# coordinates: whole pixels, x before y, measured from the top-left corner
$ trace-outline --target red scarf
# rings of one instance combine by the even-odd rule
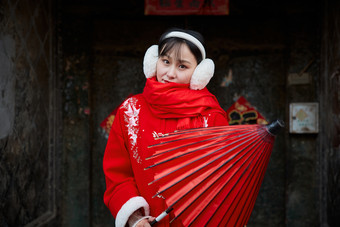
[[[143,94],[143,95],[148,103],[151,111],[157,118],[179,118],[177,129],[203,127],[202,115],[207,115],[214,112],[219,112],[225,116],[226,113],[220,106],[215,96],[209,92],[207,88],[200,90],[192,90],[189,88],[189,84],[167,83],[159,83],[154,76],[153,78],[147,79]]]

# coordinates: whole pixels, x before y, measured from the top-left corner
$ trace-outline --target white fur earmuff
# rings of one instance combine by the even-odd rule
[[[211,59],[205,58],[207,59],[203,59],[197,66],[191,78],[190,85],[190,89],[195,90],[200,90],[204,88],[209,82],[210,80],[213,76],[215,67],[214,63]]]
[[[151,45],[153,46],[149,47],[145,54],[143,64],[143,70],[146,77],[147,78],[153,78],[151,77],[155,76],[156,70],[156,66],[158,59],[158,45]]]
[[[214,63],[211,59],[205,58],[199,63],[194,72],[191,79],[190,84],[190,89],[195,90],[200,90],[204,88],[209,82],[212,77],[213,77],[214,71],[215,68]],[[143,70],[146,77],[147,78],[151,78],[156,75],[156,66],[158,59],[158,45],[151,45],[153,46],[149,47],[145,54],[143,62]]]

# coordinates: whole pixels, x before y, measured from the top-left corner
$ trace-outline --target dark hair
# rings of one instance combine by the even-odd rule
[[[165,38],[165,36],[171,32],[177,31],[186,33],[191,35],[200,41],[204,47],[204,40],[202,35],[198,32],[191,30],[187,30],[176,28],[175,28],[167,30],[165,33],[164,32],[160,38],[158,45],[158,52],[159,56],[163,56],[167,54],[171,50],[175,51],[175,54],[178,58],[180,48],[183,44],[187,44],[187,45],[192,53],[195,57],[197,61],[197,65],[198,64],[203,60],[202,54],[198,47],[191,42],[185,39],[175,37]]]

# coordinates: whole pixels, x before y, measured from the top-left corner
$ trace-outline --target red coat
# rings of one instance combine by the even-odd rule
[[[162,198],[151,198],[157,191],[157,184],[147,185],[154,179],[150,171],[143,171],[147,165],[145,158],[151,156],[151,150],[147,148],[150,144],[155,144],[154,137],[160,134],[164,134],[175,130],[186,121],[183,117],[174,118],[160,117],[155,110],[145,89],[144,93],[131,97],[124,102],[119,109],[115,118],[109,137],[104,156],[103,165],[107,187],[104,196],[104,202],[110,210],[112,214],[116,219],[116,226],[124,226],[129,216],[136,210],[143,207],[145,215],[157,216],[167,208]],[[225,125],[227,125],[227,120],[223,111],[214,109],[216,111],[203,111],[195,117],[189,117],[187,123],[188,127],[193,127],[193,123],[201,122],[203,127]],[[168,226],[169,220],[167,216],[156,226]],[[181,225],[177,223],[176,226]]]

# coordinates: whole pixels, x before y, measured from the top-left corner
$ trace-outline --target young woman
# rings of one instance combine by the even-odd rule
[[[110,133],[104,156],[103,165],[106,181],[106,189],[103,200],[115,218],[116,226],[148,226],[152,220],[166,209],[166,205],[162,198],[157,197],[153,198],[157,191],[157,184],[148,185],[153,179],[152,173],[143,171],[146,166],[144,159],[152,154],[148,146],[155,143],[154,137],[180,129],[228,125],[226,115],[214,95],[209,92],[206,87],[214,71],[214,64],[211,60],[206,58],[206,54],[203,44],[203,38],[199,33],[189,30],[172,29],[164,33],[161,37],[158,45],[151,46],[147,51],[144,58],[144,72],[147,79],[143,93],[134,96],[126,100],[119,108]],[[169,226],[169,218],[165,217],[157,226]],[[179,219],[173,226],[182,226]]]

